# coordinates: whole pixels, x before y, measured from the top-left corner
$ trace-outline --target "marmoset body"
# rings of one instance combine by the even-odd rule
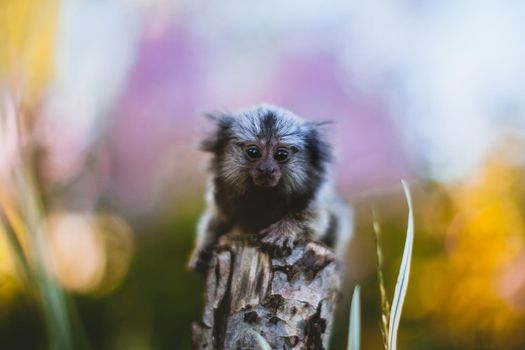
[[[262,247],[270,250],[273,254],[284,255],[290,252],[297,240],[308,238],[323,242],[341,255],[352,232],[350,210],[335,191],[329,166],[332,158],[332,149],[323,136],[320,123],[308,122],[298,117],[291,112],[277,107],[264,105],[235,114],[224,113],[208,115],[216,125],[216,130],[201,143],[202,150],[212,153],[209,184],[206,197],[207,207],[198,224],[196,246],[189,261],[189,267],[202,272],[206,270],[219,237],[233,230],[260,236]]]

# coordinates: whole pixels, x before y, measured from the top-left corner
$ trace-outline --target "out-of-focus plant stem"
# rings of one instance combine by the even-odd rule
[[[384,283],[384,279],[382,270],[383,268],[383,257],[381,245],[381,229],[378,221],[377,216],[375,211],[373,211],[373,226],[375,235],[376,253],[376,259],[377,281],[380,293],[381,311],[380,329],[381,331],[384,349],[388,350],[389,318],[390,320],[390,305],[387,298]]]
[[[25,159],[23,173],[21,178],[23,186],[21,202],[21,207],[25,209],[23,214],[27,225],[27,231],[31,236],[32,246],[30,250],[33,254],[32,259],[34,262],[34,271],[42,307],[46,322],[50,338],[51,346],[54,349],[73,349],[72,331],[63,291],[50,274],[49,266],[50,262],[49,254],[44,238],[46,226],[43,217],[43,208],[37,188],[31,163],[28,159]]]
[[[45,232],[46,228],[44,210],[36,182],[35,173],[32,166],[33,158],[33,153],[30,145],[23,146],[18,142],[17,152],[20,160],[11,170],[9,179],[12,196],[0,191],[0,207],[4,215],[0,216],[3,222],[1,232],[6,235],[11,246],[11,251],[15,254],[16,264],[20,269],[22,278],[29,292],[35,295],[44,317],[49,337],[50,348],[59,350],[73,349],[73,339],[69,314],[66,305],[64,292],[51,275],[49,267],[50,261],[45,240]],[[24,131],[20,125],[21,117],[17,112],[16,121],[19,133],[23,135]]]
[[[0,233],[5,234],[28,293],[36,298],[41,309],[47,328],[50,348],[58,350],[73,349],[74,345],[70,314],[66,304],[65,293],[55,280],[50,268],[49,248],[46,242],[46,215],[38,185],[36,172],[33,166],[35,158],[34,146],[31,129],[33,113],[23,113],[31,110],[39,104],[43,91],[53,72],[53,55],[56,27],[58,23],[59,0],[52,0],[41,3],[28,0],[6,0],[0,2],[0,93],[6,96],[0,100],[0,146],[10,151],[5,160],[3,177],[0,178]],[[2,138],[3,133],[9,133],[10,138]]]

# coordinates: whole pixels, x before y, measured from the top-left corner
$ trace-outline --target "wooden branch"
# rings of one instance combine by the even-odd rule
[[[205,304],[202,322],[193,324],[193,349],[265,349],[264,340],[271,349],[327,349],[330,335],[334,311],[339,295],[341,284],[340,266],[336,260],[333,251],[316,242],[299,243],[289,256],[281,258],[273,257],[261,250],[257,239],[246,236],[230,234],[222,238],[215,252],[209,267],[206,283]]]

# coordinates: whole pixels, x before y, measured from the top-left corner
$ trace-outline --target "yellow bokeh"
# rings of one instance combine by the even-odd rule
[[[13,253],[10,247],[5,230],[0,222],[0,312],[5,311],[4,308],[10,305],[10,301],[20,290],[20,285],[16,269]]]
[[[58,0],[50,0],[35,1],[29,0],[1,0],[0,5],[0,78],[9,84],[13,84],[17,89],[22,88],[24,101],[33,100],[52,75],[53,71],[53,51],[56,37],[58,14]]]
[[[128,270],[134,250],[134,244],[131,229],[125,221],[116,215],[103,214],[71,213],[53,213],[48,219],[46,241],[51,259],[51,269],[59,282],[68,291],[81,294],[95,294],[102,295],[110,292],[120,285]]]
[[[525,250],[524,244],[525,224],[523,210],[525,187],[525,171],[522,164],[511,158],[513,154],[523,154],[524,149],[523,144],[514,142],[505,142],[490,155],[481,169],[470,179],[446,187],[451,201],[452,218],[443,233],[444,251],[440,254],[414,262],[415,289],[420,306],[417,313],[413,313],[413,317],[423,317],[430,314],[441,325],[442,331],[468,346],[476,344],[479,335],[484,334],[488,343],[503,345],[523,319],[523,310],[517,309],[502,296],[501,282],[503,273]]]

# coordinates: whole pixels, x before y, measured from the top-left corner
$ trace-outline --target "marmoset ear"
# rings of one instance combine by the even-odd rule
[[[227,144],[231,138],[231,127],[234,121],[234,117],[224,113],[216,112],[203,114],[215,124],[215,130],[212,132],[200,142],[199,148],[204,151],[215,153],[220,153],[224,148]]]
[[[305,139],[306,143],[306,149],[310,159],[311,164],[316,170],[322,171],[326,163],[330,162],[332,160],[333,156],[332,148],[325,138],[324,132],[322,127],[327,124],[331,124],[331,121],[327,121],[323,122],[319,122],[315,123],[309,122],[305,123],[306,129]]]

